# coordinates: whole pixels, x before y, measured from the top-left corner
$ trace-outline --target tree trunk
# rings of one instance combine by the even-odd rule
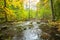
[[[52,16],[52,21],[56,22],[55,21],[55,16],[53,4],[53,0],[51,0],[51,4]]]
[[[29,1],[29,21],[30,19],[30,0]]]
[[[4,10],[6,6],[6,0],[4,0]],[[7,23],[7,15],[5,11],[5,17]]]

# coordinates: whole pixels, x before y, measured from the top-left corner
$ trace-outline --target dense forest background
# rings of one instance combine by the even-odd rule
[[[5,21],[17,21],[18,20],[19,21],[19,20],[29,20],[29,19],[37,18],[37,19],[43,19],[44,18],[44,19],[52,20],[53,16],[55,17],[55,20],[60,20],[60,10],[59,7],[60,7],[60,1],[59,0],[52,0],[53,5],[51,5],[51,0],[41,0],[36,4],[37,10],[34,10],[30,8],[27,8],[27,5],[26,8],[24,8],[25,3],[26,3],[26,5],[28,4],[28,2],[26,2],[26,0],[24,1],[24,0],[0,0],[0,22],[5,22]],[[53,9],[52,8],[51,6],[53,6]],[[52,10],[53,10],[53,13],[52,13]],[[24,2],[25,2],[25,3]]]

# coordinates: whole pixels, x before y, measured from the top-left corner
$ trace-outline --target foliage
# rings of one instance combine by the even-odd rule
[[[37,4],[37,8],[38,12],[37,10],[39,18],[41,18],[50,19],[48,20],[52,19],[52,15],[51,11],[50,2],[49,0],[42,0]],[[48,16],[48,17],[47,18],[47,16]]]
[[[37,18],[37,19],[42,19],[42,18],[45,18],[45,19],[50,20],[52,19],[52,13],[51,13],[51,5],[50,5],[50,0],[41,0],[36,4],[37,10],[33,10],[28,8],[27,9],[24,9],[24,0],[6,0],[6,7],[4,8],[4,0],[2,0],[0,1],[0,8],[2,8],[2,10],[4,10],[6,12],[7,15],[7,19],[8,21],[15,21],[15,20],[28,20],[29,18],[30,17],[30,19]],[[59,20],[60,17],[60,11],[59,11],[60,9],[59,8],[60,6],[59,5],[60,4],[60,1],[58,1],[56,0],[56,1],[54,1],[54,10],[56,15],[56,20]],[[4,15],[1,15],[1,17],[6,17]],[[0,10],[0,13],[3,13],[3,12],[1,12],[1,10]],[[29,14],[29,12],[31,13]],[[5,14],[5,13],[4,14]],[[30,16],[29,15],[30,15]],[[48,17],[47,17],[48,16]]]
[[[60,20],[60,0],[55,0],[54,3],[54,9],[56,20]]]

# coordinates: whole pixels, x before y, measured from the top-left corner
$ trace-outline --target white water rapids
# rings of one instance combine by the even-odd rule
[[[33,21],[35,22],[28,21],[25,23],[23,23],[23,26],[29,25],[31,22],[33,26],[34,27],[30,28],[27,26],[28,28],[27,29],[23,31],[23,37],[21,38],[20,36],[20,38],[15,36],[14,35],[13,40],[42,40],[40,37],[42,33],[41,29],[39,29],[39,24],[38,26],[37,22]],[[17,39],[18,38],[20,39]]]
[[[34,27],[30,29],[25,30],[24,33],[24,40],[41,40],[40,35],[41,37],[41,32],[42,32],[39,28],[38,24],[36,22],[32,22],[32,24]]]

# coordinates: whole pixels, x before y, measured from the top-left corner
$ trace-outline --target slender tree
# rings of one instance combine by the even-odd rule
[[[52,18],[53,16],[52,21],[55,21],[55,15],[54,11],[53,0],[51,0],[51,4],[52,16]]]
[[[30,0],[29,1],[29,20],[30,18]]]
[[[4,0],[4,10],[6,6],[6,0]],[[5,11],[5,17],[7,23],[7,15]]]
[[[30,0],[29,1],[29,20],[31,15],[30,14]]]

